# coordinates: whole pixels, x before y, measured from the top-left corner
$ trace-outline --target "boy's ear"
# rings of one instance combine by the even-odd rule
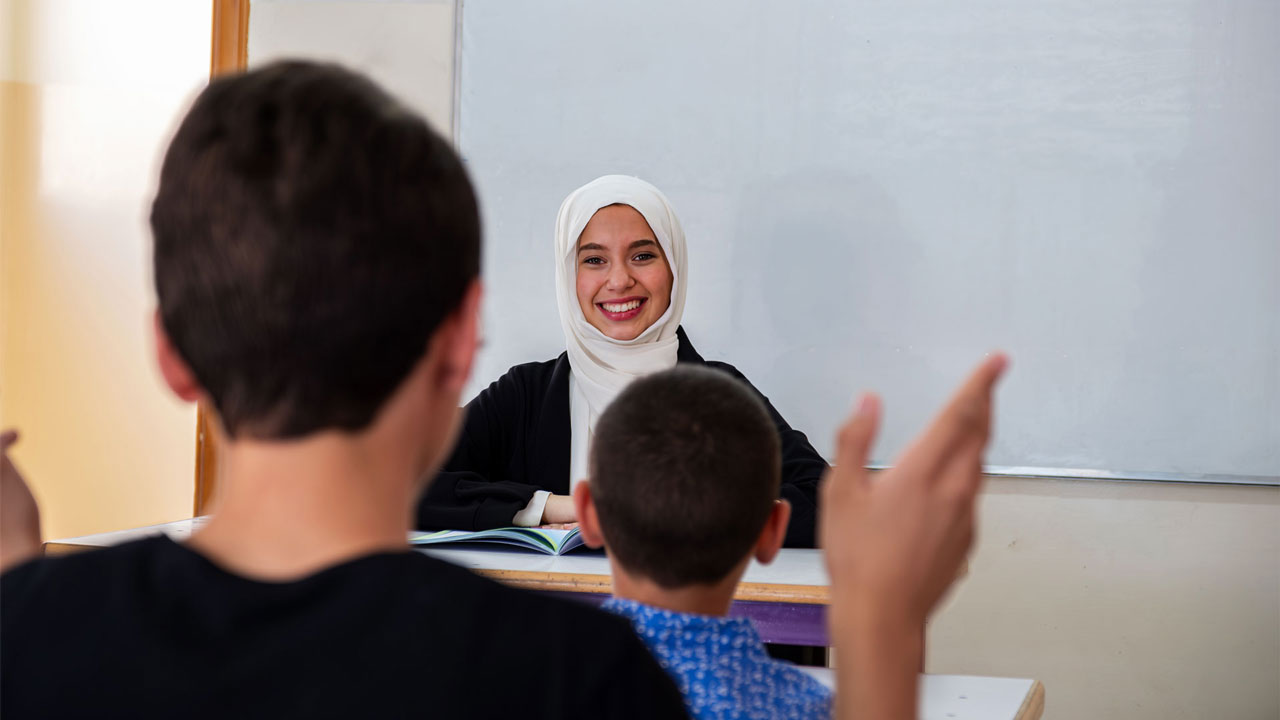
[[[459,306],[446,321],[447,327],[441,338],[447,341],[441,358],[439,378],[442,386],[450,391],[461,393],[470,375],[479,341],[479,318],[482,290],[481,280],[477,277],[469,285]]]
[[[790,503],[784,499],[778,499],[774,503],[756,544],[754,556],[756,560],[762,564],[768,564],[775,558],[784,541],[791,513]]]
[[[153,327],[156,357],[160,372],[167,386],[181,399],[188,402],[195,402],[199,400],[203,392],[193,373],[172,344],[164,330],[158,308],[153,314]]]
[[[589,480],[583,480],[574,488],[573,497],[575,515],[578,519],[580,534],[585,544],[594,549],[598,549],[604,546],[604,537],[592,497]]]

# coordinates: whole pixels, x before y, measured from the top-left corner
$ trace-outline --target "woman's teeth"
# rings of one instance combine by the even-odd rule
[[[607,311],[613,313],[619,313],[629,311],[639,307],[643,301],[640,300],[634,300],[624,303],[601,303],[602,307]]]

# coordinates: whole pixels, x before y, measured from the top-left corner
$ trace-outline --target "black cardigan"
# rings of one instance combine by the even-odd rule
[[[465,421],[454,453],[423,496],[417,511],[416,526],[423,529],[440,528],[475,530],[508,526],[539,489],[566,496],[569,492],[570,430],[569,391],[570,367],[566,352],[554,360],[516,365],[467,404]],[[802,432],[792,429],[767,399],[731,364],[704,360],[691,345],[682,328],[678,330],[678,362],[697,363],[726,372],[751,387],[763,401],[778,430],[781,442],[782,470],[781,496],[791,502],[792,512],[785,543],[788,547],[814,547],[818,482],[827,465]]]

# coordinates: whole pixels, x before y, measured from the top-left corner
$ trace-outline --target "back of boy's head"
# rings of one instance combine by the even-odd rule
[[[435,329],[460,303],[479,270],[480,228],[475,194],[457,155],[425,122],[364,77],[332,65],[286,61],[211,82],[187,113],[166,154],[151,217],[154,240],[154,270],[161,322],[171,342],[213,402],[229,435],[282,440],[324,429],[363,430],[423,356]]]
[[[762,403],[747,386],[724,373],[696,366],[682,366],[637,380],[620,393],[596,424],[591,455],[591,491],[599,521],[609,552],[624,569],[668,588],[720,582],[749,554],[761,532],[780,490],[780,443],[774,426]]]

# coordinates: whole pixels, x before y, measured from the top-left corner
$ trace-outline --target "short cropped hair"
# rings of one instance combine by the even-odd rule
[[[150,219],[154,237],[154,273],[162,327],[216,407],[227,433],[265,439],[296,438],[325,428],[353,432],[365,428],[422,357],[436,328],[458,306],[479,270],[480,224],[474,190],[456,153],[422,119],[363,76],[330,64],[282,62],[213,81],[199,96],[178,129],[165,156]]]
[[[682,366],[637,380],[616,397],[596,423],[591,455],[591,489],[607,547],[619,565],[668,589],[721,581],[747,556],[760,534],[780,490],[781,461],[779,436],[761,400],[745,385],[723,372],[697,366]]]

